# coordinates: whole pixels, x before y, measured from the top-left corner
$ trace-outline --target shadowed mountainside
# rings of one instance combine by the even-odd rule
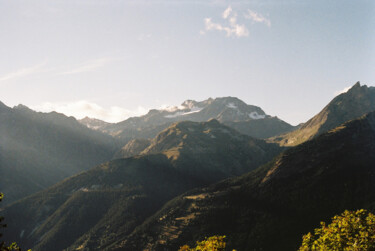
[[[122,239],[129,234],[148,217],[160,209],[163,204],[170,199],[190,189],[215,182],[221,179],[245,173],[265,163],[282,150],[275,144],[268,144],[261,140],[251,138],[221,124],[215,120],[207,122],[179,122],[172,125],[152,140],[150,146],[140,155],[124,159],[115,160],[70,178],[44,191],[9,205],[2,213],[6,218],[10,227],[5,232],[5,238],[14,240],[23,246],[30,247],[34,250],[60,250],[68,247],[72,250],[80,247],[84,250],[103,250],[112,248],[117,239]]]
[[[111,159],[117,147],[117,145],[112,137],[96,131],[91,130],[77,122],[74,118],[65,116],[56,112],[48,113],[39,113],[31,110],[24,106],[20,105],[12,109],[0,103],[0,191],[6,195],[3,203],[6,204],[52,185],[66,177],[82,171]]]
[[[290,149],[279,155],[275,160],[248,174],[221,182],[206,188],[194,190],[169,201],[161,210],[136,229],[129,237],[116,241],[117,250],[174,250],[186,243],[192,244],[206,236],[217,235],[227,235],[228,247],[240,250],[296,250],[301,243],[303,235],[319,226],[320,221],[326,221],[345,210],[367,209],[375,210],[375,112],[351,121],[300,145]]]

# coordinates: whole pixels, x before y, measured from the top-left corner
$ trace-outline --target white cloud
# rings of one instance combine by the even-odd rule
[[[2,76],[0,76],[0,82],[6,81],[23,77],[37,73],[43,71],[43,67],[46,63],[45,62],[29,67],[22,68],[13,72],[8,73]]]
[[[231,13],[232,11],[232,9],[229,5],[228,8],[223,12],[222,17],[225,19],[227,19]]]
[[[334,94],[336,96],[340,94],[345,93],[353,86],[349,86],[342,89],[343,90],[335,91]]]
[[[139,107],[135,110],[129,110],[116,106],[109,107],[108,109],[104,108],[97,104],[84,100],[81,100],[73,102],[67,102],[57,103],[47,102],[40,104],[42,105],[31,106],[31,108],[37,111],[44,112],[48,112],[55,111],[64,114],[68,116],[73,116],[78,119],[81,119],[87,116],[91,118],[95,118],[109,122],[113,123],[122,121],[130,117],[135,116],[139,116],[147,113],[146,109],[142,107]]]
[[[234,36],[239,37],[247,37],[249,34],[249,32],[245,25],[241,25],[237,23],[237,13],[233,11],[231,7],[229,6],[222,14],[222,18],[229,21],[227,25],[223,25],[219,23],[214,23],[211,18],[205,18],[204,21],[205,25],[205,29],[208,31],[216,30],[225,32],[228,37]]]
[[[79,65],[77,65],[73,68],[60,74],[60,75],[79,74],[77,73],[89,72],[97,70],[99,68],[103,67],[113,60],[114,59],[108,58],[100,58],[92,60]]]
[[[251,21],[258,23],[263,23],[267,25],[269,28],[271,25],[271,21],[259,13],[256,12],[249,9],[248,9],[246,14],[243,16],[247,19],[253,20]]]

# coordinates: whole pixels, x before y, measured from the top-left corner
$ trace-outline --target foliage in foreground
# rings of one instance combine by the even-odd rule
[[[316,229],[314,234],[309,233],[303,236],[302,246],[300,247],[299,251],[328,250],[341,250],[345,251],[354,250],[360,251],[365,250],[375,250],[375,215],[368,213],[365,209],[354,211],[345,211],[342,215],[338,216],[337,215],[332,218],[332,223],[327,226],[324,222],[321,222],[321,227]]]
[[[202,241],[197,241],[197,246],[192,248],[188,245],[183,245],[185,246],[180,247],[179,251],[224,251],[226,246],[226,242],[224,240],[226,236],[215,236],[217,235],[206,238]]]
[[[5,242],[3,241],[1,241],[0,244],[0,251],[21,251],[21,250],[16,243],[12,243],[10,246],[6,246]],[[4,219],[4,217],[0,217],[0,229],[6,227],[6,224],[3,224],[2,222]],[[1,202],[3,198],[3,194],[1,192],[0,194],[0,202]],[[0,233],[0,237],[2,237],[2,235],[4,234]],[[27,250],[30,251],[32,250]]]

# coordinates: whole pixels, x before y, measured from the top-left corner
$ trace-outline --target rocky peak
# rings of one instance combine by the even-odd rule
[[[184,101],[181,105],[181,106],[191,109],[197,105],[197,101],[193,100],[188,100]]]
[[[35,112],[28,107],[22,104],[20,104],[18,105],[13,107],[13,109],[22,111],[31,112]]]

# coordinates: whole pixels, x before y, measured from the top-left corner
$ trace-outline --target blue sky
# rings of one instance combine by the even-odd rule
[[[177,105],[188,99],[203,100],[210,97],[235,96],[249,104],[258,105],[267,113],[293,124],[304,122],[318,112],[339,92],[357,81],[369,85],[375,85],[375,1],[327,1],[258,0],[254,1],[194,0],[136,0],[132,1],[106,0],[77,0],[35,1],[1,0],[0,5],[0,100],[11,107],[20,103],[37,110],[44,111],[56,110],[79,118],[86,115],[114,122],[166,105]]]

